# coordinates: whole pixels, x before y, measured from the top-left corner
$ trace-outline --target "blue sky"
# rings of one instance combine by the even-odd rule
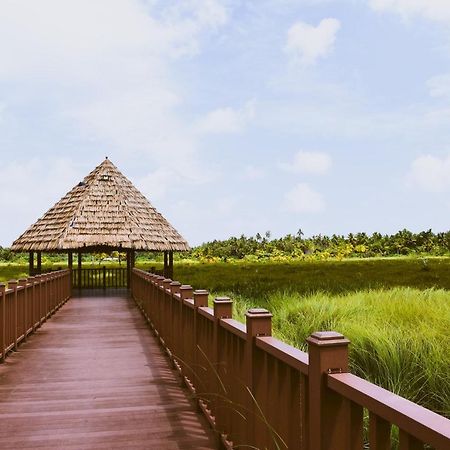
[[[450,1],[442,0],[49,0],[0,0],[0,145],[2,172],[0,179],[0,245],[8,245],[107,155],[193,245],[212,239],[271,230],[273,237],[303,230],[306,235],[356,232],[360,231],[390,233],[400,229],[445,231],[449,229],[450,203]]]

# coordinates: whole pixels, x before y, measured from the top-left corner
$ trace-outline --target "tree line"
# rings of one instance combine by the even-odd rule
[[[262,260],[267,259],[311,259],[344,258],[357,257],[361,258],[374,257],[385,257],[403,255],[418,255],[441,256],[450,255],[450,231],[434,233],[431,229],[417,233],[405,229],[391,235],[378,233],[368,234],[362,232],[353,234],[328,236],[319,234],[311,237],[305,237],[301,229],[295,234],[289,234],[280,238],[272,238],[269,230],[263,234],[258,233],[254,236],[231,237],[225,240],[215,240],[207,242],[193,248],[190,252],[176,255],[178,259],[188,258],[206,260],[220,260],[224,261],[236,259]],[[27,263],[28,254],[23,253],[14,253],[8,248],[0,248],[0,261],[6,262]],[[126,255],[111,251],[110,255],[103,253],[89,256],[89,260],[101,262],[110,257],[116,261],[124,260]],[[151,253],[141,252],[137,255],[139,260],[162,260],[162,253]],[[67,254],[46,254],[45,258],[50,262],[57,262],[67,259]]]
[[[368,234],[362,232],[354,234],[325,236],[321,234],[305,238],[301,229],[295,235],[289,234],[280,238],[271,239],[271,232],[248,237],[244,235],[223,240],[216,240],[202,244],[191,250],[191,257],[196,258],[243,259],[304,258],[336,258],[359,257],[383,257],[403,255],[419,255],[442,256],[450,254],[450,231],[437,233],[433,233],[431,229],[417,233],[405,229],[391,235],[378,233]]]

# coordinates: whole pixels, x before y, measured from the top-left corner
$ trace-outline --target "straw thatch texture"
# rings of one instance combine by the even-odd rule
[[[189,250],[188,243],[110,161],[107,159],[68,193],[12,244],[12,251],[42,251],[73,250],[98,247],[106,247],[153,251],[173,250],[178,251]]]

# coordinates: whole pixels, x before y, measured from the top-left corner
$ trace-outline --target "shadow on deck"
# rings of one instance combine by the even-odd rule
[[[83,291],[83,297],[75,295],[49,321],[0,366],[0,449],[42,448],[77,449],[104,449],[108,448],[137,449],[216,449],[216,441],[204,418],[197,413],[185,390],[180,387],[180,382],[147,326],[143,318],[125,291]]]

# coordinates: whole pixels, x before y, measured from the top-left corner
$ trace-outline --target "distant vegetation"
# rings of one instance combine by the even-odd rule
[[[278,239],[272,239],[269,232],[253,237],[242,236],[203,244],[186,253],[176,255],[174,278],[197,289],[210,289],[211,296],[228,295],[234,299],[235,318],[243,320],[247,308],[258,306],[268,308],[274,315],[273,323],[275,336],[301,348],[305,348],[305,339],[311,332],[319,330],[336,330],[351,339],[351,371],[440,413],[450,417],[450,380],[448,375],[450,339],[450,232],[434,234],[431,230],[415,234],[405,230],[392,235],[356,233],[345,236],[314,236],[306,239],[301,232]],[[28,254],[12,254],[9,249],[0,249],[0,282],[27,275]],[[83,266],[101,265],[116,266],[125,255],[99,254],[83,256]],[[162,254],[139,252],[136,261],[138,267],[145,269],[162,268]],[[67,254],[43,254],[43,270],[65,266]]]
[[[275,261],[331,259],[330,258],[342,259],[355,257],[360,258],[414,255],[443,256],[450,256],[450,231],[435,233],[431,230],[413,233],[405,229],[394,234],[390,235],[358,233],[354,234],[325,236],[319,235],[305,238],[301,229],[295,235],[289,234],[281,238],[272,239],[270,230],[262,235],[233,237],[225,240],[214,240],[195,247],[189,252],[175,254],[176,259],[193,259],[203,261],[222,261],[235,260],[258,261],[268,260]],[[112,254],[100,253],[83,256],[83,261],[94,263],[99,263],[110,260],[110,256],[116,261],[127,259],[125,253],[112,252]],[[27,263],[29,256],[25,253],[14,253],[8,248],[0,248],[0,262]],[[50,264],[67,260],[67,254],[43,253],[43,263]],[[138,261],[161,261],[163,257],[161,253],[138,252],[137,257]]]
[[[256,260],[273,259],[277,260],[290,259],[320,259],[357,257],[361,258],[406,255],[432,255],[437,256],[450,255],[450,231],[438,233],[434,233],[430,230],[417,233],[413,233],[405,229],[392,235],[358,233],[345,236],[339,235],[325,236],[319,235],[305,238],[301,229],[294,235],[289,234],[283,238],[271,239],[271,233],[267,231],[264,235],[258,234],[253,237],[233,237],[226,240],[215,240],[201,245],[191,250],[191,257],[196,258],[218,260],[239,259]]]

